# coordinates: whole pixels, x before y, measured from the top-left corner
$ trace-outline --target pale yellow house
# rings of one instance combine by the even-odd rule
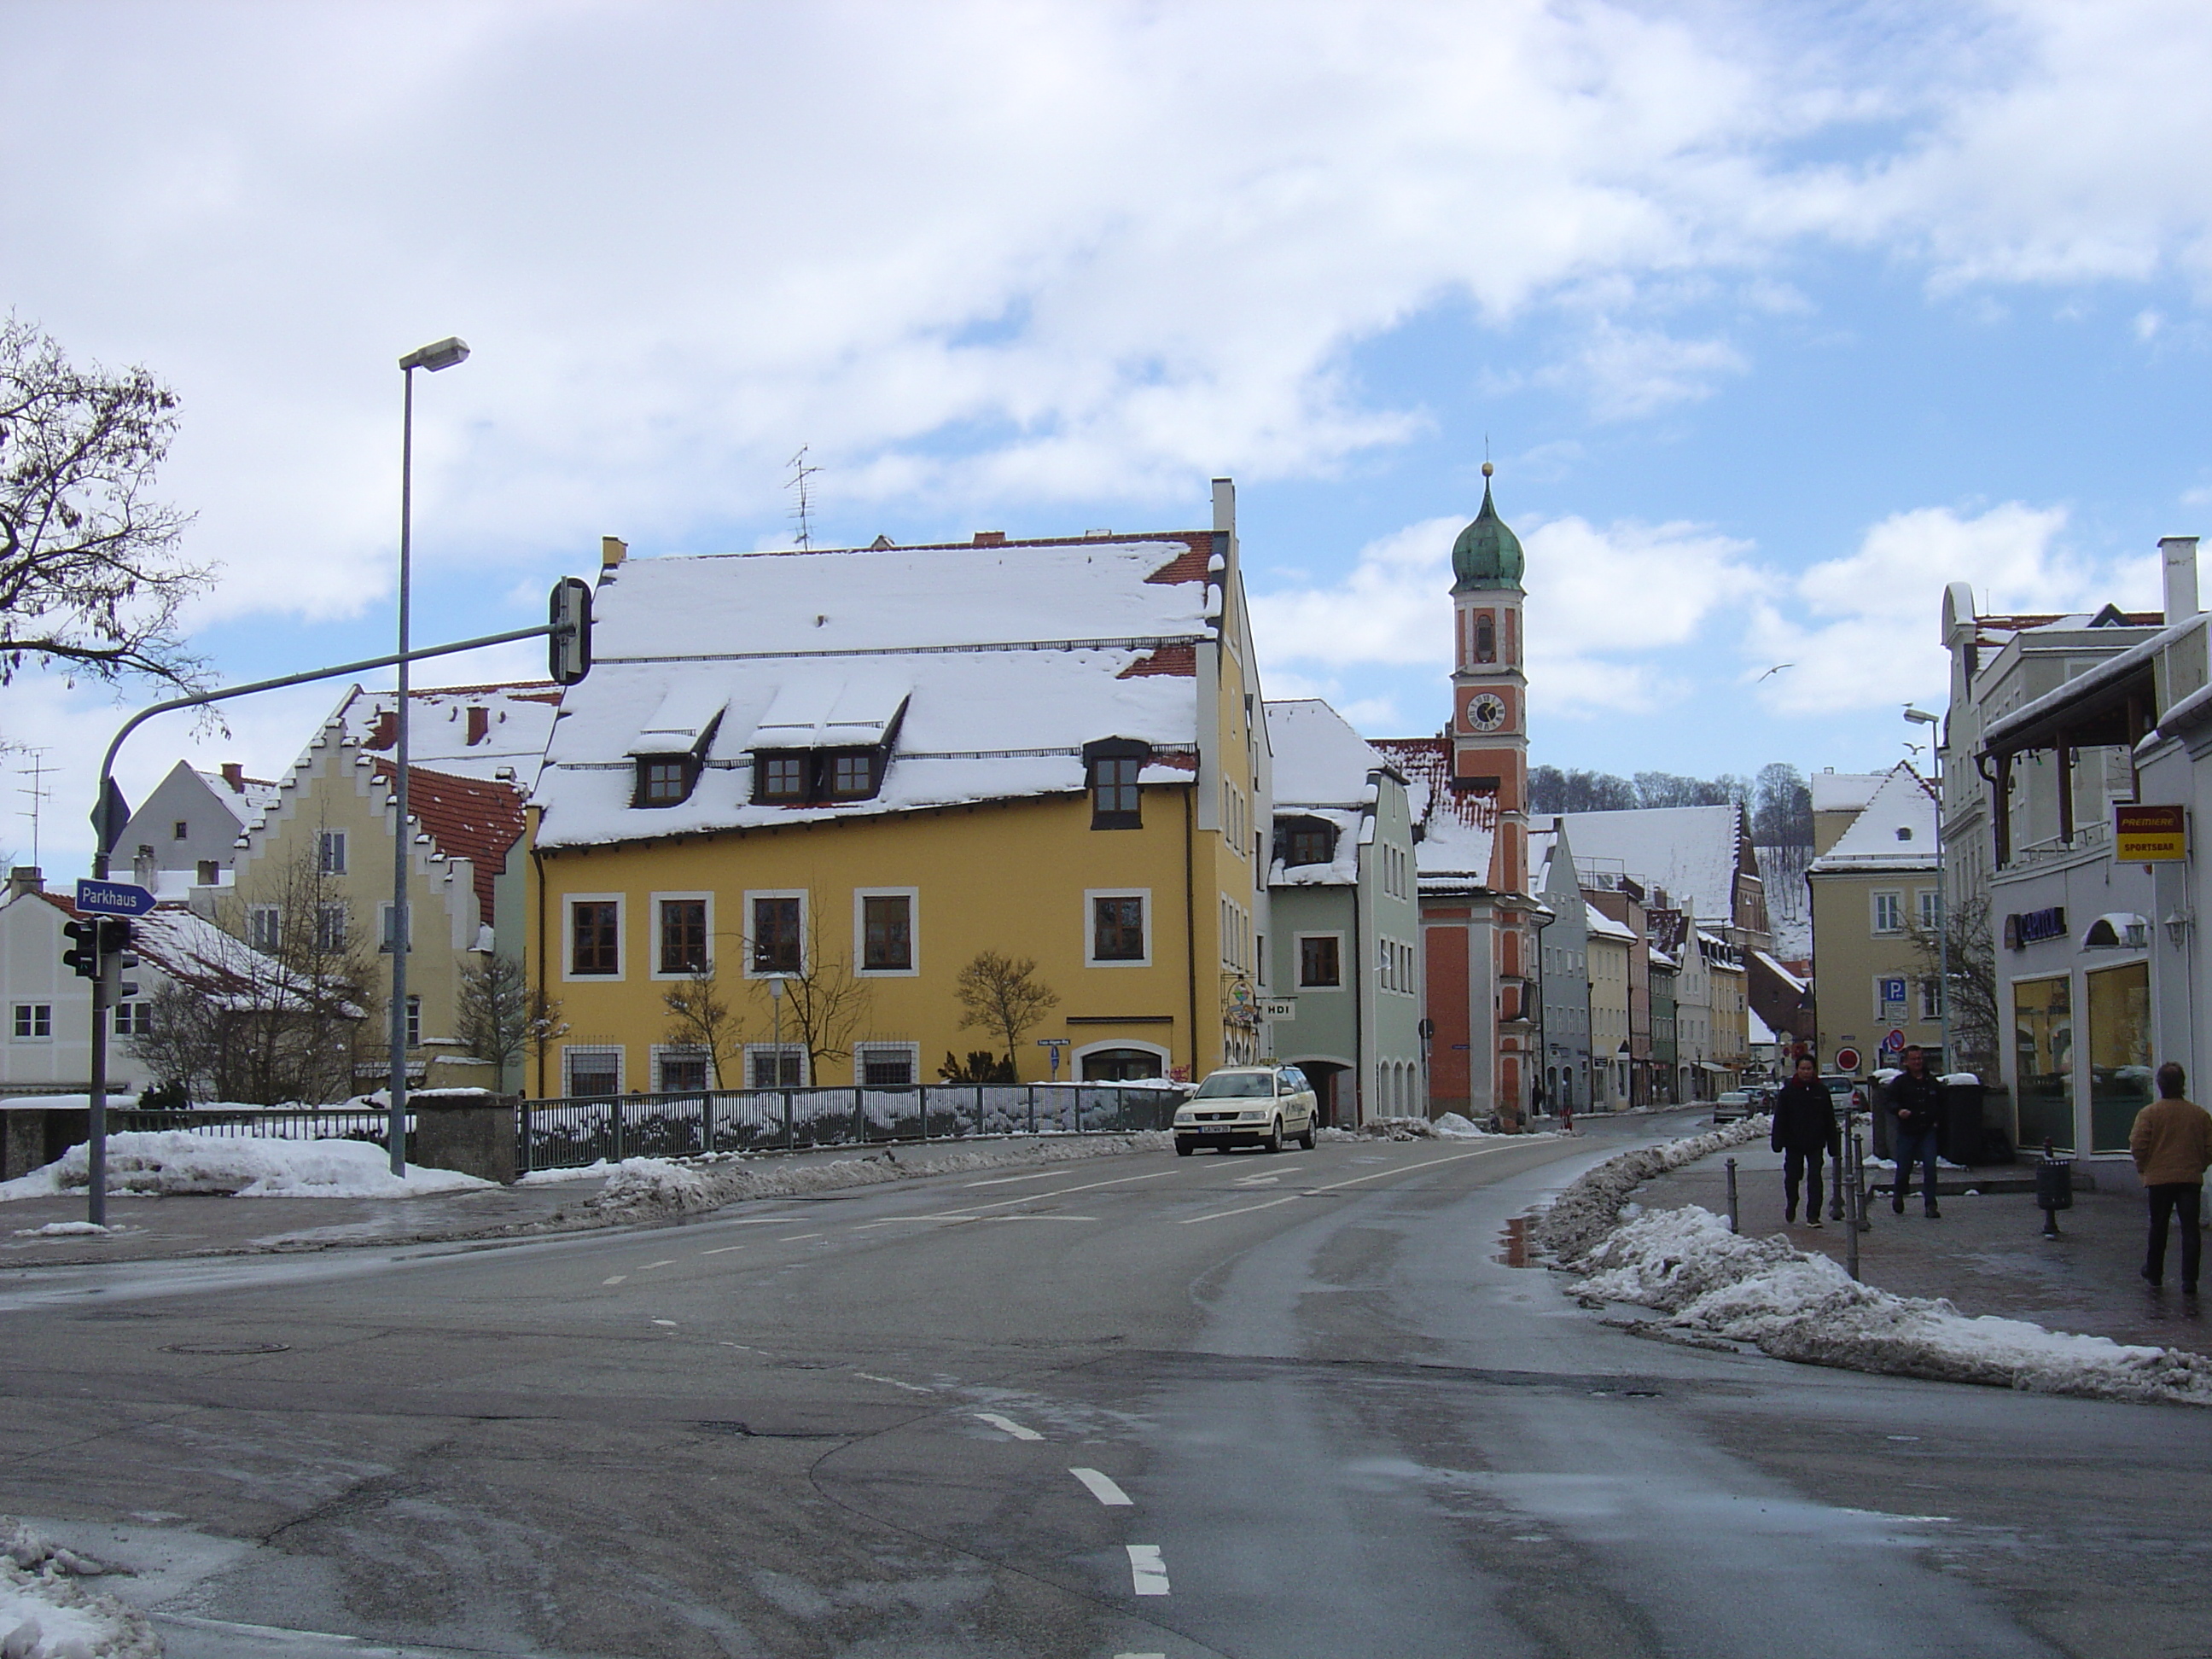
[[[1592,904],[1587,906],[1587,959],[1589,989],[1589,1038],[1592,1060],[1592,1104],[1601,1110],[1623,1110],[1632,1104],[1631,999],[1633,956],[1638,937],[1629,927],[1607,916]]]
[[[368,965],[367,988],[378,1000],[362,1033],[358,1080],[364,1090],[378,1087],[386,1071],[396,804],[393,765],[368,750],[347,726],[341,707],[277,785],[274,799],[239,841],[232,887],[195,891],[194,906],[259,951],[278,953],[288,928],[313,928],[325,951],[351,952]],[[499,1085],[489,1066],[468,1053],[457,1034],[457,998],[463,974],[494,952],[497,888],[512,857],[519,863],[524,819],[522,791],[508,781],[463,777],[410,766],[409,1060],[411,1079],[428,1086]]]
[[[1885,1059],[1884,1044],[1893,1033],[1929,1049],[1931,1066],[1937,1065],[1942,1034],[1937,986],[1912,938],[1913,929],[1931,930],[1937,925],[1940,878],[1936,842],[1936,805],[1930,789],[1909,765],[1900,764],[1882,779],[1848,827],[1808,866],[1820,1057],[1823,1070],[1835,1069],[1844,1050],[1856,1052],[1860,1076],[1896,1060],[1894,1049]]]
[[[634,559],[610,538],[595,603],[594,669],[565,696],[533,796],[528,970],[569,1028],[534,1064],[529,1085],[540,1097],[693,1088],[933,1081],[947,1057],[1006,1048],[1005,1034],[963,1024],[958,976],[983,953],[1036,963],[1032,980],[1055,998],[1016,1033],[1019,1079],[1191,1076],[1261,1054],[1270,791],[1262,703],[1241,584],[1231,486],[1217,481],[1212,529],[1012,542],[994,532],[944,545]],[[671,1013],[672,993],[726,1009],[727,1036],[714,1039]]]

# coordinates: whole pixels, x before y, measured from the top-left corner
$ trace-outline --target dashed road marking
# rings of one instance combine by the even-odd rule
[[[1133,1501],[1112,1479],[1100,1471],[1086,1468],[1071,1468],[1069,1472],[1084,1485],[1102,1504],[1109,1506],[1133,1506]]]
[[[1301,1195],[1293,1194],[1249,1206],[1182,1218],[1179,1224],[1188,1224],[1250,1212],[1294,1201]]]
[[[1181,1224],[1189,1224],[1249,1212],[1292,1201],[1296,1197],[1314,1195],[1371,1181],[1408,1174],[1423,1168],[1490,1154],[1504,1148],[1493,1146],[1427,1159],[1322,1185],[1304,1187],[1299,1194],[1287,1195],[1259,1204],[1182,1218]]]
[[[659,1327],[676,1328],[678,1322],[672,1320],[656,1318],[652,1322]]]
[[[856,1378],[877,1382],[912,1392],[933,1393],[933,1389],[895,1378],[856,1370],[853,1373]]]
[[[674,1264],[674,1259],[665,1259],[645,1264],[640,1271],[654,1269]]]
[[[603,1285],[617,1285],[625,1281],[628,1274],[616,1274],[603,1279]]]
[[[999,1413],[978,1412],[972,1415],[1018,1440],[1041,1441],[1044,1437],[1041,1433]]]
[[[817,1231],[781,1237],[775,1242],[796,1242],[823,1237],[824,1236]]]
[[[1132,1572],[1133,1593],[1138,1595],[1166,1595],[1171,1592],[1160,1546],[1146,1544],[1131,1544],[1125,1546]]]
[[[699,1253],[703,1257],[742,1249],[747,1247],[741,1245],[731,1245],[704,1250]]]
[[[1279,1183],[1280,1176],[1248,1176],[1237,1181],[1233,1185],[1245,1188],[1255,1188]]]
[[[962,1184],[967,1188],[981,1188],[1063,1176],[1066,1172],[1061,1169],[972,1182]]]

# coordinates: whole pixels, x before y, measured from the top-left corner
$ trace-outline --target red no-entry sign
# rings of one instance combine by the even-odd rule
[[[1855,1073],[1861,1065],[1861,1057],[1856,1048],[1846,1047],[1838,1049],[1835,1058],[1835,1068],[1838,1073]]]

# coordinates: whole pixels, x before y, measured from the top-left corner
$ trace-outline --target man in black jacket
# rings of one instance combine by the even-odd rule
[[[1942,1085],[1926,1072],[1924,1051],[1916,1044],[1904,1049],[1904,1071],[1891,1083],[1890,1092],[1895,1115],[1893,1149],[1897,1171],[1893,1186],[1891,1208],[1901,1215],[1911,1183],[1911,1166],[1917,1162],[1923,1166],[1924,1214],[1931,1219],[1939,1217],[1936,1183],[1943,1102]]]
[[[1785,1222],[1796,1221],[1801,1179],[1804,1182],[1808,1200],[1806,1225],[1820,1226],[1822,1196],[1822,1159],[1839,1151],[1840,1139],[1830,1093],[1818,1080],[1816,1061],[1808,1055],[1798,1059],[1793,1078],[1782,1088],[1773,1107],[1770,1140],[1771,1149],[1784,1153]]]

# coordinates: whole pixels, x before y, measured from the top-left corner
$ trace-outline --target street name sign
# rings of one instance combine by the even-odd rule
[[[80,878],[76,884],[74,904],[79,913],[131,916],[144,915],[155,908],[156,900],[152,891],[131,884]]]
[[[2118,862],[2144,863],[2181,861],[2187,857],[2185,808],[2179,805],[2115,805],[2114,857]]]

